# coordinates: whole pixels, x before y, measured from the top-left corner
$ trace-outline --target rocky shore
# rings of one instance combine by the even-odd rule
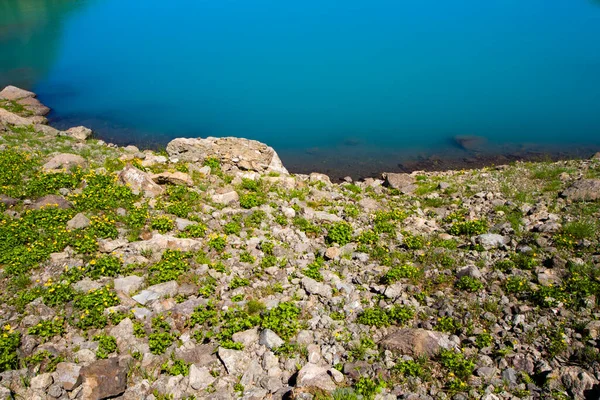
[[[119,147],[94,139],[91,130],[79,126],[61,132],[45,124],[48,110],[32,93],[9,86],[0,92],[0,263],[3,290],[0,302],[0,399],[336,399],[600,399],[600,157],[551,163],[516,162],[510,165],[464,171],[389,173],[380,178],[336,184],[323,174],[289,174],[273,148],[255,141],[235,138],[175,139],[162,152],[142,151],[133,146]]]

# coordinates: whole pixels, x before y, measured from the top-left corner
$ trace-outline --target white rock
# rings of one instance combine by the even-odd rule
[[[199,368],[192,364],[189,371],[189,383],[191,387],[195,390],[204,390],[214,382],[216,378],[212,376],[208,368],[204,367]]]
[[[283,345],[286,342],[280,338],[276,333],[269,329],[263,329],[260,334],[259,344],[263,345],[272,350],[277,348]]]

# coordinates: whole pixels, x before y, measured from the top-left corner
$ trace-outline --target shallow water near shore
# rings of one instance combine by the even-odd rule
[[[369,3],[356,0],[343,2],[308,0],[297,4],[267,0],[253,2],[185,0],[169,2],[154,0],[4,0],[0,6],[0,86],[15,84],[35,91],[43,103],[52,107],[51,122],[59,127],[83,124],[92,127],[99,137],[115,143],[159,147],[175,137],[236,136],[259,140],[273,146],[291,171],[319,170],[334,175],[367,176],[386,170],[407,170],[413,167],[493,163],[505,159],[551,156],[587,156],[600,148],[600,4],[591,0],[457,1],[441,3],[430,0],[410,3],[384,0]],[[453,139],[456,135],[471,135],[486,138],[474,148],[461,149]]]

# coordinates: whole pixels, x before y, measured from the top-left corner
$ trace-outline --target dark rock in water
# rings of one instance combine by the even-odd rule
[[[460,147],[465,150],[472,151],[477,151],[481,150],[486,143],[487,139],[483,137],[474,135],[458,135],[454,137],[455,143]]]
[[[344,140],[343,144],[346,146],[356,146],[360,144],[361,143],[359,139],[353,138],[348,138]]]

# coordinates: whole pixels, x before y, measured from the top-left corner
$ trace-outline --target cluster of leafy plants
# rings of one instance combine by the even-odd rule
[[[451,234],[457,236],[462,235],[467,236],[471,236],[483,234],[487,232],[489,227],[487,220],[474,219],[472,220],[468,220],[458,221],[452,224],[448,231]]]
[[[104,328],[108,323],[107,317],[104,313],[105,309],[119,304],[119,298],[109,287],[103,287],[102,288],[91,290],[87,293],[81,295],[74,300],[73,305],[76,311],[73,316],[74,321],[74,325],[82,329],[86,330],[90,328]]]
[[[345,222],[338,222],[329,226],[328,231],[326,238],[326,243],[336,243],[342,246],[347,244],[352,241],[353,232],[353,228],[349,223]]]
[[[423,274],[423,270],[416,266],[409,264],[404,264],[392,267],[387,273],[382,276],[381,282],[385,284],[391,284],[396,282],[402,279],[407,279],[414,280],[420,278]]]
[[[148,269],[149,275],[148,282],[152,285],[175,280],[181,275],[187,271],[189,266],[187,261],[191,256],[191,254],[176,250],[165,250],[161,257],[161,260],[155,264],[151,265]]]
[[[117,350],[117,342],[115,337],[108,335],[101,334],[99,335],[95,335],[93,338],[94,341],[98,342],[98,348],[96,352],[96,356],[100,359],[106,359],[109,355]]]
[[[171,333],[171,326],[165,321],[163,316],[157,316],[152,319],[152,332],[148,336],[148,340],[149,348],[151,353],[157,355],[163,354],[175,341],[175,337]]]
[[[356,321],[361,324],[378,327],[384,327],[392,324],[403,325],[415,317],[415,312],[413,307],[397,305],[388,309],[384,309],[379,307],[368,308],[362,311],[357,317]]]
[[[302,272],[304,275],[317,281],[322,282],[324,278],[323,277],[320,271],[323,268],[324,264],[324,259],[320,257],[318,257],[315,261],[309,264]]]

